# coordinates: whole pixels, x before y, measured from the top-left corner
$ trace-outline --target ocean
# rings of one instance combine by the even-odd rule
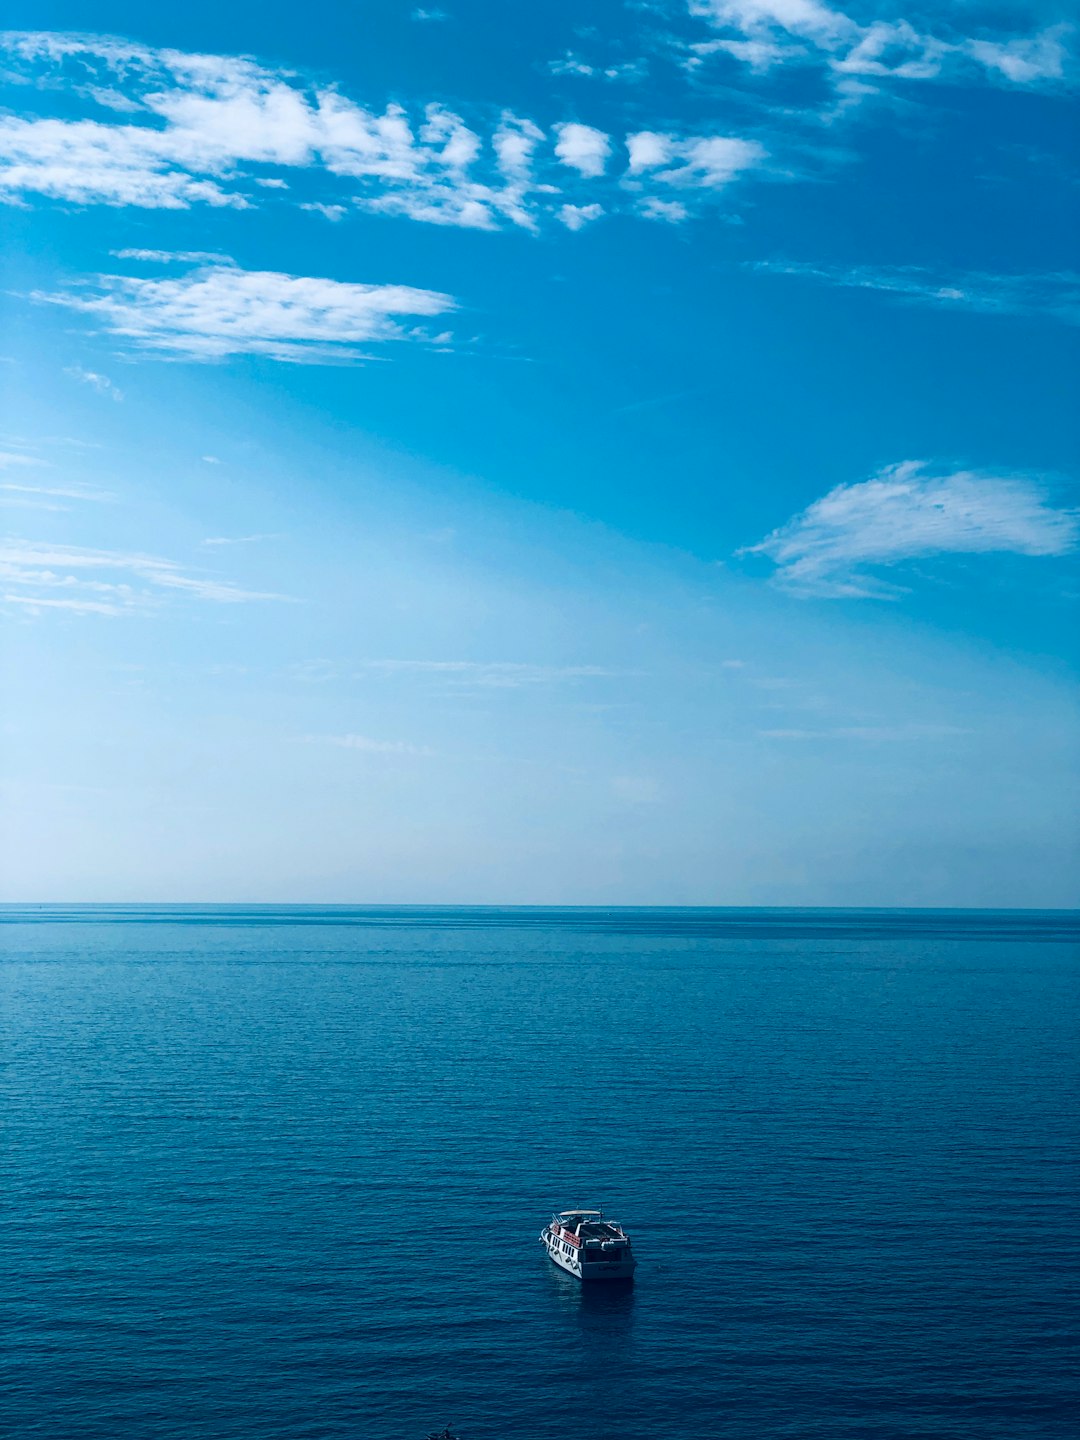
[[[714,1440],[965,1440],[1072,1440],[1080,1408],[1076,1360],[1080,916],[1058,912],[9,906],[0,911],[2,1171],[0,1420],[22,1440],[414,1440],[447,1424],[464,1440]],[[549,1263],[536,1239],[553,1209],[600,1204],[632,1234],[640,1267],[632,1287],[584,1287]]]

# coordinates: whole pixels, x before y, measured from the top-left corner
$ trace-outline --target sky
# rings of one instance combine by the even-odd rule
[[[517,7],[471,0],[162,7],[11,1],[0,46],[0,195],[5,223],[0,441],[3,816],[0,897],[10,901],[1017,906],[1080,904],[1077,788],[1078,325],[1076,100],[1080,30],[1057,0],[1001,5],[935,0],[638,0]]]

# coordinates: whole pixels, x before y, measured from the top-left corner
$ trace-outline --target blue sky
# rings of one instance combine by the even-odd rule
[[[1077,327],[1076,29],[1056,4],[827,4],[820,0],[688,0],[527,8],[465,3],[266,6],[257,17],[232,7],[46,4],[12,4],[3,48],[0,183],[7,227],[2,358],[3,645],[13,693],[3,728],[6,899],[568,903],[1065,905],[1076,904]]]

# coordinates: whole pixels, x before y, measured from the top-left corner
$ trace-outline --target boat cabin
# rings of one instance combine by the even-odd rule
[[[617,1222],[605,1220],[601,1210],[571,1210],[554,1215],[551,1228],[557,1238],[573,1247],[582,1263],[617,1263],[630,1259],[630,1241]]]

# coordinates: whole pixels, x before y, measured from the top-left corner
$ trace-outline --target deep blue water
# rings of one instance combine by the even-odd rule
[[[602,1437],[1045,1440],[1075,1434],[1078,1284],[1076,1099],[1080,1026],[1079,917],[1063,913],[9,907],[0,911],[2,1034],[2,1417],[11,1436],[76,1440],[416,1440],[450,1420],[464,1440],[598,1440]],[[546,1261],[535,1238],[554,1207],[600,1203],[633,1234],[640,1265],[632,1289],[585,1289]]]

